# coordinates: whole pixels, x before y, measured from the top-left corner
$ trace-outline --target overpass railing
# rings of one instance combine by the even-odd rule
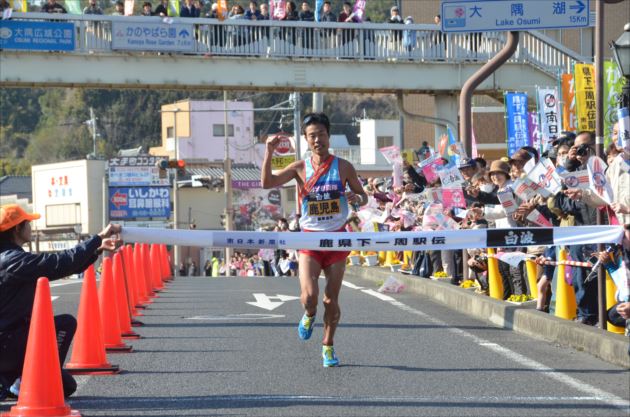
[[[399,24],[272,21],[226,20],[199,18],[169,18],[136,16],[66,15],[38,13],[13,13],[13,21],[62,21],[75,23],[76,35],[75,49],[69,53],[87,54],[104,53],[144,54],[149,53],[185,53],[190,55],[252,57],[267,59],[307,59],[375,61],[441,62],[448,63],[483,62],[494,56],[504,46],[505,34],[501,32],[443,34],[436,25],[405,25]],[[522,32],[519,48],[509,62],[529,63],[555,77],[561,72],[569,72],[575,62],[590,62],[590,58],[581,56],[539,32]],[[150,39],[152,35],[182,30],[190,34],[190,44],[187,48],[160,47],[159,35],[151,45],[129,42],[136,31],[142,40]]]

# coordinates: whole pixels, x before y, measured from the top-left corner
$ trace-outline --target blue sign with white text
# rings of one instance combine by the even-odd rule
[[[75,48],[75,27],[73,23],[59,22],[15,21],[16,20],[0,20],[0,49],[7,49],[30,50],[55,51],[73,51]]]
[[[589,0],[441,0],[441,31],[447,32],[513,31],[547,29],[588,27],[590,19],[590,7]]]
[[[170,217],[170,187],[109,187],[109,211],[111,219],[124,219],[145,218],[149,217],[154,218],[166,218]]]
[[[528,129],[528,97],[526,93],[505,93],[506,123],[508,156],[510,157],[520,148],[528,145],[529,132]]]

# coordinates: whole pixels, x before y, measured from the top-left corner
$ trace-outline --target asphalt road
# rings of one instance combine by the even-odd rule
[[[119,375],[79,377],[79,389],[69,403],[85,416],[544,416],[629,416],[630,373],[583,353],[539,341],[472,319],[415,294],[380,295],[371,283],[349,276],[341,294],[342,321],[334,343],[342,365],[338,368],[321,367],[322,306],[311,341],[298,340],[296,325],[302,314],[296,278],[224,278],[188,277],[176,279],[145,311],[144,327],[134,328],[145,338],[128,342],[134,346],[134,353],[108,356],[125,371]],[[79,282],[67,280],[52,288],[55,313],[76,313],[80,287]],[[270,310],[250,304],[268,302]],[[2,403],[0,409],[7,410],[12,403]]]

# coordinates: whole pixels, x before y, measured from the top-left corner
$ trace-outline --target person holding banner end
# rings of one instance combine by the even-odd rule
[[[279,142],[279,137],[270,137],[266,143],[266,151],[263,163],[261,181],[263,188],[277,187],[295,179],[298,185],[301,214],[300,222],[301,230],[305,232],[343,232],[349,213],[348,203],[354,206],[366,205],[368,198],[351,163],[329,153],[330,133],[330,121],[324,113],[309,113],[303,119],[302,130],[312,155],[309,159],[297,161],[276,173],[272,173],[271,164],[273,153]],[[301,289],[301,299],[305,312],[298,326],[299,339],[307,340],[312,336],[319,294],[318,279],[322,270],[326,277],[323,301],[325,310],[324,315],[324,332],[322,354],[324,367],[339,366],[339,361],[333,348],[333,338],[340,319],[340,310],[338,300],[349,252],[345,251],[327,251],[299,250],[299,277]]]
[[[78,244],[74,248],[58,252],[42,253],[27,252],[21,247],[32,240],[30,222],[40,218],[39,214],[27,212],[17,204],[0,205],[0,400],[8,395],[18,396],[20,377],[24,362],[37,281],[42,275],[52,281],[83,271],[96,261],[98,257],[104,250],[114,251],[121,243],[118,237],[122,226],[110,224],[99,233]],[[62,314],[54,317],[60,363],[63,365],[76,329],[76,319],[70,315]],[[63,369],[61,375],[64,394],[66,398],[76,391],[77,384],[73,377]]]

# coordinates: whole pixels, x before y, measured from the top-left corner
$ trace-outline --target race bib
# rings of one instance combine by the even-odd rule
[[[308,204],[308,216],[326,216],[340,214],[340,199],[335,199],[333,200],[309,201]]]

